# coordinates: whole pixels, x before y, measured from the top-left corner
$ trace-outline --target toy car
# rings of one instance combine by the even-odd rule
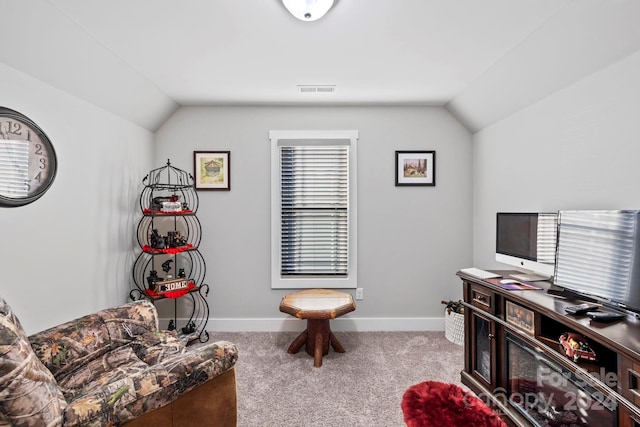
[[[576,362],[581,359],[591,361],[597,361],[597,354],[592,350],[584,337],[578,334],[566,332],[559,337],[559,341],[567,357],[572,358]]]

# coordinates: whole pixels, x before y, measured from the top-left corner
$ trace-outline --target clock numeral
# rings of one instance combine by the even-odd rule
[[[45,159],[44,157],[39,159],[40,166],[38,167],[41,169],[45,169],[47,166],[46,161],[46,157]]]
[[[22,133],[21,131],[22,127],[20,123],[14,122],[12,121],[8,121],[8,128],[9,126],[8,132],[16,135],[21,135]]]
[[[36,180],[40,183],[42,179],[42,172],[40,171],[34,178],[34,180]]]
[[[10,134],[21,136],[22,134],[22,126],[20,123],[9,120],[5,122],[7,123],[5,127],[1,121],[0,123],[0,139],[9,139]],[[27,128],[27,136],[26,140],[31,142],[31,131]]]
[[[35,153],[37,155],[43,155],[42,146],[43,145],[38,143],[36,144],[35,145],[36,148]]]

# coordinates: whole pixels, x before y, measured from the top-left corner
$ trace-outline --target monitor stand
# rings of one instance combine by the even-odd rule
[[[555,285],[551,285],[547,291],[547,294],[555,296],[566,297],[566,292],[565,288]]]

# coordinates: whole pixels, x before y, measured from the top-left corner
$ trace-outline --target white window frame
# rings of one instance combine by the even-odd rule
[[[357,288],[357,143],[359,135],[358,130],[271,130],[269,134],[271,150],[271,289],[337,288],[352,289]],[[323,276],[303,277],[284,277],[280,274],[281,254],[280,158],[278,140],[330,140],[332,139],[341,140],[349,140],[349,193],[348,210],[349,214],[348,265],[348,272],[346,277]]]

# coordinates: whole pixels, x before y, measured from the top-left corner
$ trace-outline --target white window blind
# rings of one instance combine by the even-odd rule
[[[549,264],[555,264],[556,248],[557,224],[557,213],[538,213],[537,238],[536,257],[538,262]]]
[[[271,131],[270,136],[272,143],[272,225],[272,288],[356,288],[356,226],[355,143],[358,133],[354,131]]]
[[[348,211],[349,205],[348,146],[342,145],[312,145],[299,146],[280,146],[281,224],[281,275],[331,275],[346,276],[348,272],[349,222]]]

